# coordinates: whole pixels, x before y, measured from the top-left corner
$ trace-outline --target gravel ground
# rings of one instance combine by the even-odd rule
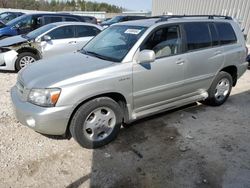
[[[0,187],[70,187],[122,187],[126,188],[135,187],[202,187],[218,187],[243,188],[250,187],[250,105],[250,70],[239,81],[237,86],[233,90],[231,96],[226,104],[220,107],[209,107],[199,104],[192,104],[176,110],[148,118],[135,123],[129,129],[122,129],[120,134],[114,142],[102,148],[95,150],[82,149],[73,139],[69,140],[57,138],[49,138],[37,133],[22,125],[15,119],[12,109],[10,98],[10,88],[15,84],[16,74],[0,72],[0,177]]]

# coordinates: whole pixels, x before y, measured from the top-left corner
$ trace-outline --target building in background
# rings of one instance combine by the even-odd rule
[[[152,11],[153,16],[166,14],[170,15],[175,14],[181,15],[186,14],[213,15],[215,14],[218,15],[225,15],[230,16],[238,20],[238,21],[241,25],[241,28],[244,29],[244,34],[248,35],[247,36],[247,44],[250,45],[250,0],[153,0],[153,4]]]

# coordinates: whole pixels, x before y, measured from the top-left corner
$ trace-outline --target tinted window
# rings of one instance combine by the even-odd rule
[[[178,26],[171,26],[173,27],[162,28],[153,33],[146,42],[142,45],[141,50],[147,49],[152,50],[155,52],[157,58],[165,57],[178,54],[181,52],[181,40],[179,28]]]
[[[188,50],[192,50],[199,49],[203,48],[210,47],[212,43],[211,44],[211,39],[208,27],[208,24],[204,23],[188,23],[183,25],[186,33],[187,45]]]
[[[62,17],[57,17],[53,16],[51,17],[45,16],[44,19],[45,24],[47,24],[57,22],[61,22],[62,21]]]
[[[76,31],[77,35],[75,36],[80,37],[84,37],[95,36],[101,31],[95,27],[89,26],[76,26],[77,32]]]
[[[235,33],[231,25],[227,23],[215,23],[215,25],[216,25],[219,36],[221,43],[222,44],[226,44],[235,43],[237,41]]]
[[[210,23],[212,24],[209,24],[210,31],[212,40],[212,45],[215,46],[219,45],[219,37],[216,29],[214,24]]]
[[[72,26],[65,26],[58,28],[48,33],[49,37],[50,36],[52,40],[59,39],[74,38],[74,27]]]
[[[78,21],[78,19],[69,17],[67,17],[66,16],[65,21]]]

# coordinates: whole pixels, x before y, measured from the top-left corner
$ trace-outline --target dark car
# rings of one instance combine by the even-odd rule
[[[250,54],[249,54],[246,59],[247,62],[249,62],[248,69],[250,69]]]
[[[14,19],[6,24],[7,25],[2,25],[0,28],[0,39],[12,36],[29,33],[30,32],[44,25],[46,25],[50,23],[66,21],[75,22],[79,22],[96,23],[96,18],[88,16],[81,16],[69,14],[44,13],[40,13],[38,14],[27,14]]]
[[[108,27],[113,24],[121,22],[130,21],[144,19],[148,18],[145,16],[117,16],[113,18],[108,20],[101,23],[101,26],[106,27]]]
[[[3,23],[7,23],[12,20],[23,15],[25,13],[19,12],[4,12],[0,14],[0,21]]]

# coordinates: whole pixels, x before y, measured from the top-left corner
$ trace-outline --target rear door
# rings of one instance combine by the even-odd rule
[[[81,25],[76,25],[76,50],[78,50],[82,49],[83,46],[95,36],[100,33],[101,30],[93,26]]]
[[[43,57],[45,58],[69,52],[72,52],[76,50],[76,45],[75,30],[75,26],[69,25],[67,26],[62,26],[55,29],[46,34],[47,35],[51,37],[51,41],[42,41],[42,44],[41,44],[43,51]]]
[[[212,23],[204,22],[194,22],[190,23],[185,23],[183,26],[186,36],[186,47],[187,61],[185,65],[185,69],[184,86],[186,93],[194,93],[194,96],[202,91],[206,91],[209,88],[213,78],[217,71],[222,66],[224,61],[223,48],[219,45],[219,41],[218,35],[216,29]]]

